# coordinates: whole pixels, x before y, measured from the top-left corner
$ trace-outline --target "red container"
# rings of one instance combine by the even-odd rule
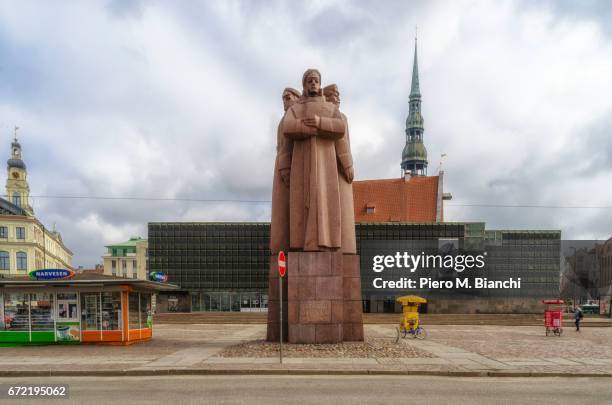
[[[544,323],[546,334],[546,336],[553,335],[557,336],[561,336],[562,332],[563,320],[564,301],[559,299],[553,299],[551,300],[544,300],[542,301],[546,306],[544,313]]]

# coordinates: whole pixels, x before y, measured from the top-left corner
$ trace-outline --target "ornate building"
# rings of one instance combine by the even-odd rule
[[[22,150],[16,136],[11,144],[11,155],[7,162],[6,198],[0,198],[0,277],[27,275],[29,271],[45,268],[59,268],[72,269],[72,252],[65,246],[59,233],[48,229],[35,217],[29,198],[29,187],[27,179],[27,168],[22,159]]]

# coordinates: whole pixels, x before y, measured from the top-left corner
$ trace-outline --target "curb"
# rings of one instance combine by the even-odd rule
[[[237,375],[259,375],[266,376],[289,375],[328,375],[347,376],[356,375],[429,376],[452,377],[551,377],[582,378],[587,377],[612,378],[612,373],[575,373],[519,371],[515,372],[503,371],[445,371],[423,370],[388,370],[366,369],[361,370],[337,369],[264,369],[260,370],[254,369],[161,369],[139,370],[111,370],[93,370],[81,371],[59,370],[0,370],[0,378],[29,377],[84,377],[155,376],[205,375],[212,376]]]

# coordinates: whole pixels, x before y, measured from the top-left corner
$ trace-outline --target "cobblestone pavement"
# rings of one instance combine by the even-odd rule
[[[518,372],[579,373],[612,374],[612,328],[585,328],[579,333],[567,328],[562,337],[546,337],[542,327],[476,326],[456,326],[438,325],[426,327],[429,336],[424,340],[402,339],[398,345],[402,348],[393,356],[375,353],[362,356],[349,349],[341,354],[325,349],[329,357],[314,356],[297,351],[280,365],[276,353],[268,347],[260,354],[231,349],[265,338],[265,325],[196,325],[183,324],[179,325],[156,325],[153,340],[129,346],[107,346],[91,345],[69,346],[40,346],[0,348],[0,369],[7,371],[51,370],[59,371],[140,370],[146,371],[203,369],[216,370],[248,370],[252,371],[276,369],[317,370],[365,370],[451,372],[478,371]],[[385,348],[394,344],[396,334],[394,325],[365,325],[367,340],[383,342]]]

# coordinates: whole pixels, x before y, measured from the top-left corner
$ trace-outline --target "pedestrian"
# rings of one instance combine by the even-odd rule
[[[582,311],[580,307],[577,306],[575,307],[574,316],[576,328],[576,331],[579,332],[580,330],[580,322],[584,316]]]

